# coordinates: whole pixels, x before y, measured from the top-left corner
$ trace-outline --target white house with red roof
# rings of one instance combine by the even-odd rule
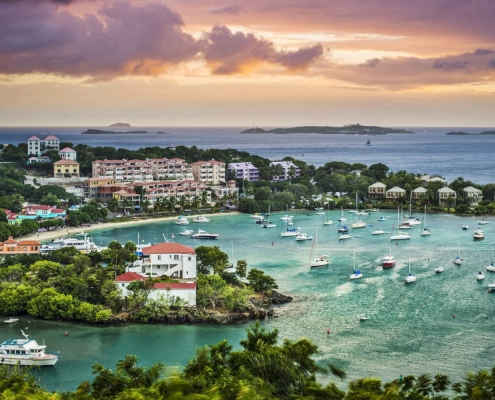
[[[60,144],[59,140],[56,136],[52,135],[48,135],[41,139],[36,136],[31,136],[27,141],[28,147],[27,151],[28,155],[33,155],[38,157],[42,155],[51,150],[55,150],[59,151],[59,144]]]
[[[196,306],[196,283],[194,282],[177,283],[169,282],[155,282],[150,290],[148,298],[156,300],[160,298],[160,297],[172,299],[173,297],[182,299],[187,302],[189,306]],[[130,283],[136,281],[146,281],[148,278],[134,272],[127,272],[116,277],[115,282],[119,290],[124,297],[130,296],[132,292],[127,289]]]
[[[77,157],[77,152],[74,150],[68,147],[65,148],[59,151],[59,155],[62,159],[76,161]]]
[[[141,259],[134,262],[132,267],[128,267],[128,271],[136,273],[142,276],[149,276],[156,277],[166,275],[173,278],[182,279],[194,279],[197,277],[196,260],[196,254],[194,248],[173,242],[165,242],[146,247],[142,249],[143,255]]]

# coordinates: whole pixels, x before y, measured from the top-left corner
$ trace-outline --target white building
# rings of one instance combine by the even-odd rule
[[[300,176],[300,168],[298,167],[290,161],[276,161],[270,163],[270,166],[274,166],[279,165],[283,168],[284,172],[283,175],[278,176],[274,176],[271,181],[283,181],[298,177]]]
[[[144,276],[148,276],[155,277],[165,275],[173,278],[184,279],[193,279],[197,277],[196,264],[196,254],[193,248],[172,242],[166,242],[153,245],[143,248],[143,255],[141,259],[134,262],[132,267],[127,268],[129,272],[134,272]]]
[[[52,135],[48,135],[43,140],[35,136],[30,137],[27,141],[28,147],[27,151],[28,155],[33,155],[38,157],[42,155],[51,150],[55,150],[59,151],[59,140],[56,136]]]
[[[483,200],[483,195],[482,191],[472,186],[468,186],[463,189],[464,196],[472,198],[474,203],[476,203],[482,200]]]
[[[68,147],[65,148],[59,151],[59,155],[62,159],[76,161],[77,157],[77,152],[74,150]]]
[[[386,186],[384,183],[380,182],[376,182],[368,187],[368,193],[367,197],[370,199],[380,199],[385,197]]]
[[[192,170],[193,175],[195,180],[205,184],[217,185],[226,182],[225,171],[225,163],[217,161],[213,159],[209,161],[199,161],[191,164]]]
[[[418,200],[420,199],[422,195],[426,195],[428,190],[423,187],[418,187],[412,191],[412,196],[414,200]]]
[[[163,296],[163,298],[172,300],[173,297],[182,299],[187,302],[188,306],[196,306],[196,283],[192,282],[181,283],[161,282],[156,282],[150,290],[148,298],[156,300]],[[133,272],[127,272],[116,277],[115,282],[119,290],[124,297],[130,296],[132,292],[127,289],[130,283],[137,281],[144,281],[149,278]]]
[[[239,163],[228,163],[228,171],[234,173],[236,179],[244,179],[251,182],[257,181],[259,178],[259,169],[254,166],[251,162],[243,162]]]
[[[449,198],[453,198],[454,200],[454,205],[455,203],[456,195],[455,191],[447,187],[444,187],[438,190],[438,192],[439,204],[443,206],[447,205],[447,199]]]
[[[425,175],[420,177],[421,181],[423,186],[428,186],[428,183],[433,182],[440,182],[444,184],[444,185],[448,184],[446,180],[442,178],[437,176],[433,177],[428,176],[430,175]]]
[[[386,191],[386,199],[390,199],[391,200],[400,198],[405,196],[406,194],[406,190],[401,188],[397,186],[394,187]]]

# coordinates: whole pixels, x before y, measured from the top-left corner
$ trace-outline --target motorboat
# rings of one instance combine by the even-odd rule
[[[347,233],[349,232],[349,228],[347,226],[343,225],[339,227],[338,230],[339,233]]]
[[[378,208],[374,208],[369,210],[371,212],[377,212],[380,210]]]
[[[462,226],[462,230],[468,230],[469,226],[470,225],[466,224]]]
[[[370,319],[368,316],[364,315],[363,315],[359,317],[359,321],[361,322],[366,321]]]
[[[407,222],[401,222],[403,223],[398,226],[398,229],[410,229],[413,227]]]
[[[143,250],[144,248],[152,246],[152,244],[150,243],[146,244],[144,243],[138,244],[140,243],[136,244],[136,250],[134,254],[139,257],[142,257],[143,255]]]
[[[493,283],[488,285],[488,291],[490,292],[495,291],[495,282]]]
[[[284,221],[289,221],[293,219],[293,216],[287,215],[287,214],[283,216],[279,219],[281,220]]]
[[[179,235],[186,236],[190,236],[194,234],[194,230],[190,229],[186,229],[186,230],[180,232]]]
[[[419,218],[411,217],[406,221],[405,221],[408,225],[412,226],[416,225],[420,225],[421,224],[421,220]]]
[[[379,228],[377,229],[371,233],[373,234],[371,235],[380,235],[388,233],[384,230]]]
[[[393,255],[389,254],[389,255],[384,256],[382,260],[382,267],[385,268],[390,268],[394,266],[395,266],[396,262],[395,258]]]
[[[379,222],[382,222],[387,221],[387,218],[384,216],[380,216],[378,219]]]
[[[74,247],[82,253],[101,252],[102,248],[94,243],[90,237],[85,236],[83,239],[73,238],[60,238],[52,240],[52,242],[48,244],[44,244],[40,246],[40,254],[45,255],[50,253],[53,251],[69,247]]]
[[[478,225],[484,225],[489,224],[489,221],[485,220],[487,219],[483,219],[479,221],[478,220]]]
[[[19,321],[19,319],[18,318],[14,318],[12,317],[6,320],[4,320],[4,323],[8,324],[12,324]]]
[[[87,234],[83,231],[79,232],[74,235],[77,237],[85,237]]]
[[[350,239],[351,237],[351,235],[346,233],[339,236],[339,241],[341,240]]]
[[[281,237],[291,237],[298,236],[300,233],[299,228],[288,228],[286,231],[281,233],[280,236]]]
[[[176,225],[189,225],[190,222],[189,221],[186,217],[182,216],[179,216],[175,222]]]
[[[275,228],[276,226],[277,225],[272,222],[268,221],[261,227],[264,228]]]
[[[313,238],[312,236],[305,233],[300,233],[296,236],[295,240],[298,241],[303,241],[312,240]]]
[[[332,225],[333,223],[333,221],[331,220],[325,220],[324,222],[323,220],[323,225]]]
[[[460,256],[456,256],[453,262],[455,263],[453,264],[460,265],[461,265],[463,261],[463,260]]]
[[[483,280],[485,277],[483,272],[481,271],[479,271],[477,275],[477,280]]]
[[[366,222],[364,221],[357,221],[350,226],[353,228],[365,228],[366,226]]]
[[[445,268],[441,267],[439,267],[435,269],[435,272],[438,273],[436,274],[441,273],[445,271]]]
[[[25,334],[23,330],[20,330],[24,339],[8,339],[0,344],[0,364],[30,366],[53,366],[59,359],[59,354],[52,354],[45,351],[46,347],[45,345],[39,345],[36,341],[29,338],[29,335]]]
[[[201,215],[199,215],[194,218],[193,217],[193,222],[198,223],[207,223],[211,221],[207,218]]]
[[[359,212],[356,210],[352,210],[352,209],[347,212],[349,213],[353,213],[357,214]]]
[[[211,234],[206,232],[206,231],[199,229],[197,233],[192,234],[190,237],[194,239],[217,239],[219,235],[217,234]]]
[[[322,207],[316,207],[315,210],[318,211],[324,210],[324,208]]]
[[[356,213],[358,214],[356,215],[369,215],[369,212],[362,211],[360,211]]]
[[[397,234],[391,236],[391,240],[408,240],[410,239],[410,235],[406,232],[398,231]]]
[[[258,224],[264,224],[269,221],[263,217],[262,217],[258,219],[256,219],[255,223]]]
[[[482,229],[476,229],[473,234],[473,239],[476,240],[483,240],[484,238],[484,233]]]
[[[488,271],[493,272],[495,272],[495,267],[493,263],[493,262],[489,265],[487,265],[485,269]]]
[[[258,213],[253,213],[255,214],[249,216],[251,217],[249,218],[260,219],[264,218],[264,216],[262,214]]]

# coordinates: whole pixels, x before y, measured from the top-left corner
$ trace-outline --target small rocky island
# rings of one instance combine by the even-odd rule
[[[400,128],[390,128],[374,126],[369,126],[358,124],[352,124],[341,127],[319,126],[304,126],[288,128],[278,128],[267,130],[258,127],[245,130],[239,133],[246,134],[256,134],[271,133],[280,134],[303,133],[335,134],[348,134],[375,135],[398,134],[414,134],[414,132],[412,131]]]
[[[84,134],[171,134],[168,132],[160,132],[162,131],[156,132],[151,132],[142,130],[132,131],[111,131],[96,129],[89,129],[81,133]]]
[[[132,126],[128,123],[124,123],[119,122],[109,125],[109,127],[124,128],[129,128]]]
[[[493,131],[485,131],[477,133],[471,133],[460,131],[456,131],[447,133],[446,135],[495,135],[495,130],[491,130]]]

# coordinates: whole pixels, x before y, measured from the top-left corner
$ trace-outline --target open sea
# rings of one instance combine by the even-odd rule
[[[295,225],[313,236],[318,229],[318,251],[329,256],[331,266],[315,269],[308,267],[312,243],[278,237],[282,229],[281,213],[272,213],[271,218],[278,228],[262,229],[247,215],[229,215],[214,217],[200,228],[220,235],[217,241],[197,241],[177,234],[183,229],[171,221],[92,232],[95,243],[106,245],[111,241],[141,240],[146,243],[163,241],[163,235],[190,246],[217,245],[234,260],[246,259],[250,268],[258,268],[277,279],[280,292],[294,297],[294,302],[277,308],[278,317],[264,322],[267,327],[279,329],[279,338],[308,338],[319,346],[318,363],[332,362],[346,370],[348,377],[343,383],[334,379],[337,385],[344,388],[352,378],[375,376],[387,381],[409,374],[444,373],[459,381],[468,370],[490,369],[495,363],[495,293],[487,292],[487,285],[495,281],[495,275],[487,271],[485,281],[476,281],[477,272],[495,259],[495,217],[484,227],[485,241],[473,241],[472,234],[477,225],[477,219],[437,213],[427,214],[425,224],[431,231],[431,236],[420,237],[420,226],[411,228],[411,241],[390,242],[390,234],[373,237],[372,232],[378,225],[390,233],[396,214],[393,210],[367,216],[367,228],[351,230],[352,239],[338,242],[337,224],[322,226],[326,216],[308,212],[295,212]],[[478,183],[493,182],[495,137],[473,136],[445,136],[446,132],[460,128],[418,128],[416,135],[392,135],[371,137],[334,135],[239,135],[240,128],[161,128],[145,129],[171,131],[172,135],[140,135],[138,139],[127,136],[79,135],[83,129],[67,128],[0,128],[0,142],[16,144],[34,134],[53,133],[63,141],[132,148],[173,144],[206,148],[237,148],[275,160],[289,155],[317,166],[333,160],[370,164],[382,162],[392,169],[442,175],[450,181],[459,175]],[[121,327],[98,327],[38,320],[22,317],[19,323],[0,326],[0,339],[18,337],[20,328],[27,328],[33,339],[47,344],[49,350],[61,350],[62,357],[55,367],[44,368],[37,372],[43,385],[50,390],[74,390],[80,381],[92,379],[91,363],[97,361],[112,369],[126,354],[136,354],[144,366],[161,360],[172,372],[179,371],[194,354],[195,348],[227,339],[236,347],[245,334],[246,324],[231,326],[197,325],[129,325]],[[390,270],[382,270],[381,258],[391,250],[398,264]],[[406,286],[404,282],[410,258],[410,268],[417,276],[417,282]],[[357,267],[363,271],[363,278],[355,281],[348,279],[354,267],[354,252]],[[457,267],[452,261],[459,252],[465,261]],[[336,221],[341,211],[330,211],[328,217]],[[361,314],[367,314],[371,320],[358,322]],[[437,266],[443,266],[446,272],[435,275]],[[379,214],[387,216],[387,222],[377,222]],[[468,231],[460,229],[466,222],[470,226]],[[363,145],[369,137],[373,146]],[[353,214],[346,214],[350,225]],[[333,378],[321,377],[324,382]]]

